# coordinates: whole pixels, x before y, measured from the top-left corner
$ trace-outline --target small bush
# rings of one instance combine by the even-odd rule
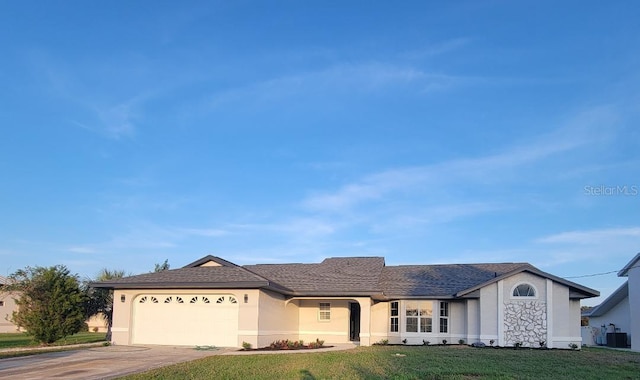
[[[576,350],[578,347],[579,346],[575,343],[571,343],[567,346],[569,347],[573,350]]]
[[[428,346],[430,343],[431,342],[427,340],[423,340],[423,345]]]
[[[448,341],[445,339],[443,339],[442,342],[443,345],[446,345]]]
[[[99,328],[97,327],[93,327],[92,331],[95,333],[99,331]]]
[[[379,345],[388,345],[389,342],[388,339],[381,339],[380,341],[375,344]]]
[[[489,342],[491,347],[493,347],[493,345],[495,342],[494,338],[493,340],[492,338]]]
[[[407,339],[403,339],[402,342],[403,344],[407,344]]]
[[[250,343],[243,341],[242,345],[243,349],[248,350],[250,350],[252,347],[251,343]]]
[[[522,347],[523,343],[521,342],[515,342],[514,344],[514,348],[516,348],[517,349]]]
[[[314,349],[320,348],[323,347],[324,343],[324,340],[316,339],[316,341],[314,342],[309,343],[308,347]]]
[[[464,345],[465,344],[465,340],[463,339],[459,339],[458,343],[461,345]]]

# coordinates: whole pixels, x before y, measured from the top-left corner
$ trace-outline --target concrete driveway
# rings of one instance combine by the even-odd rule
[[[19,379],[23,380],[32,379],[110,379],[134,373],[142,372],[156,368],[209,356],[221,354],[235,349],[199,350],[188,347],[150,346],[107,346],[60,352],[54,352],[14,358],[0,359],[0,379]]]

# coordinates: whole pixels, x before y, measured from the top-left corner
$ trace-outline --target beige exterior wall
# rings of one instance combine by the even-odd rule
[[[102,314],[98,314],[89,318],[86,322],[88,326],[88,330],[91,332],[107,332],[107,324]]]
[[[391,333],[389,332],[390,302],[379,302],[371,306],[371,344],[377,343],[384,339],[391,340]],[[396,343],[400,343],[399,338]]]
[[[0,333],[12,333],[20,331],[17,326],[10,321],[13,313],[15,311],[18,309],[14,298],[17,296],[11,292],[0,292],[0,301],[4,304],[0,308]]]
[[[465,314],[465,323],[467,327],[467,341],[469,344],[479,342],[481,341],[480,336],[480,316],[481,318],[480,309],[480,301],[477,299],[468,299],[466,302],[466,306],[464,310]]]
[[[295,340],[299,340],[298,326],[299,322],[299,309],[298,302],[294,301],[287,303],[285,297],[276,293],[265,291],[259,291],[258,322],[256,331],[252,331],[252,337],[248,334],[242,337],[242,340],[251,343],[253,347],[264,347],[277,340],[282,340],[286,339]]]
[[[498,283],[492,283],[480,289],[479,307],[480,329],[480,341],[484,342],[486,345],[490,345],[490,340],[494,340],[494,345],[498,345]]]
[[[299,337],[306,342],[314,341],[316,339],[320,339],[332,343],[345,343],[349,342],[349,300],[313,299],[315,300],[299,300]],[[319,302],[326,302],[330,303],[331,315],[330,321],[321,321],[319,318]]]

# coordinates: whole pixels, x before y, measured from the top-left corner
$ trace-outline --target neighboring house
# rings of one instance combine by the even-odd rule
[[[626,346],[630,344],[632,350],[640,351],[640,252],[618,273],[618,277],[628,277],[628,280],[599,305],[595,307],[585,314],[589,319],[589,325],[594,336],[595,345]],[[610,335],[614,333],[625,334],[627,336],[618,343],[611,340],[622,337]]]
[[[318,264],[271,264],[239,266],[218,257],[207,256],[179,269],[139,275],[92,284],[93,286],[114,289],[114,316],[112,343],[118,344],[209,345],[239,347],[244,341],[258,348],[280,339],[312,341],[318,338],[329,344],[357,342],[364,347],[385,339],[394,344],[422,344],[428,340],[431,344],[466,342],[512,346],[517,343],[538,348],[542,341],[549,347],[566,348],[573,343],[580,345],[580,300],[600,295],[597,291],[546,273],[526,263],[427,265],[386,266],[383,257],[353,257],[329,258]]]
[[[19,328],[14,324],[10,320],[12,315],[14,311],[17,311],[17,306],[15,302],[15,296],[13,292],[5,292],[2,288],[9,284],[8,280],[5,276],[0,276],[0,333],[5,333],[18,332]]]

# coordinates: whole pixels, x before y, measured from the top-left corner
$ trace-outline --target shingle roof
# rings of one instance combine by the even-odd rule
[[[522,271],[527,271],[566,285],[577,292],[572,298],[581,298],[597,296],[598,292],[541,271],[527,263],[508,263],[386,266],[383,257],[339,257],[326,259],[320,263],[308,264],[261,264],[240,266],[214,256],[206,256],[182,268],[121,278],[91,284],[95,287],[123,289],[169,289],[173,288],[182,289],[196,288],[205,289],[238,288],[253,289],[262,288],[269,289],[291,296],[369,296],[379,299],[422,297],[447,298],[465,296],[486,285]]]
[[[457,293],[488,281],[494,278],[528,265],[524,263],[497,263],[493,264],[463,264],[441,265],[409,265],[385,267],[381,276],[380,283],[385,295],[389,297],[434,296],[453,296]]]
[[[273,281],[298,293],[313,294],[327,294],[340,293],[344,294],[373,293],[381,293],[379,281],[380,274],[384,266],[384,257],[346,257],[344,258],[329,258],[318,264],[269,264],[247,265],[243,267]]]
[[[188,267],[177,269],[138,275],[111,280],[93,284],[94,286],[99,287],[130,288],[166,288],[170,287],[181,288],[220,288],[232,286],[235,287],[268,287],[270,282],[266,279],[238,266],[208,266],[206,267]]]

